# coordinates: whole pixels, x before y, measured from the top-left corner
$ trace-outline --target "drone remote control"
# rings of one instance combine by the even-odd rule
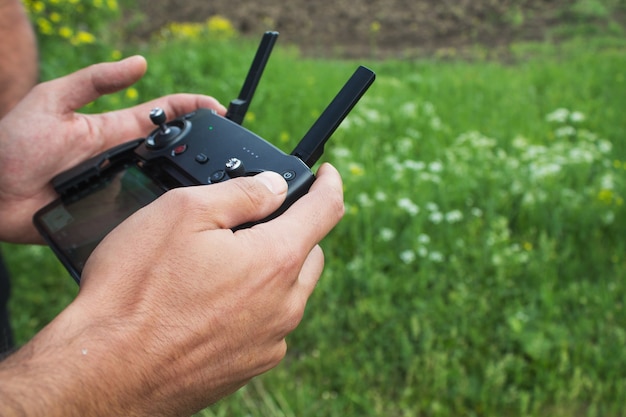
[[[52,184],[61,197],[35,213],[34,220],[36,227],[73,277],[78,283],[85,262],[100,241],[114,228],[137,210],[153,201],[168,190],[176,187],[212,184],[243,176],[252,176],[264,171],[273,171],[281,174],[288,184],[287,198],[279,210],[263,221],[279,215],[308,191],[315,179],[311,168],[323,153],[324,144],[374,81],[376,74],[364,67],[359,67],[303,138],[291,154],[287,154],[241,125],[277,37],[278,32],[265,32],[239,96],[230,103],[226,117],[220,116],[211,110],[201,108],[169,122],[162,109],[153,109],[148,116],[157,127],[147,137],[124,143],[90,159],[54,178]],[[253,226],[247,223],[236,229]]]

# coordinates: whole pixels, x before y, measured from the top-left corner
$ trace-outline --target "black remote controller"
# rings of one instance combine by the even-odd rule
[[[117,146],[55,177],[52,182],[55,189],[62,197],[35,213],[34,223],[44,238],[77,282],[88,257],[105,235],[134,212],[157,198],[166,191],[175,187],[212,184],[238,177],[255,175],[264,171],[273,171],[281,174],[288,184],[287,198],[280,209],[262,222],[279,215],[308,191],[315,178],[311,168],[323,153],[324,144],[374,81],[376,74],[364,67],[359,67],[307,133],[291,154],[287,154],[241,125],[278,33],[269,31],[264,35],[238,99],[231,101],[226,117],[220,116],[210,109],[200,109],[168,122],[166,114],[160,109],[153,109],[149,116],[157,128],[146,137]],[[245,224],[236,228],[248,227],[253,224]]]

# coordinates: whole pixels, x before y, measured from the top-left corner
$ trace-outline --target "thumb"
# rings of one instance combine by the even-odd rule
[[[243,224],[260,220],[275,212],[285,200],[288,187],[282,176],[274,172],[266,171],[255,176],[235,178],[224,182],[205,186],[187,187],[172,189],[156,201],[170,206],[164,208],[168,212],[181,212],[194,219],[194,225],[202,230],[230,229]]]
[[[58,101],[66,107],[65,111],[74,111],[95,100],[103,95],[113,93],[128,87],[138,81],[145,73],[147,69],[147,61],[141,56],[133,56],[117,62],[95,64],[50,82],[56,84],[57,91],[65,91],[65,97]]]

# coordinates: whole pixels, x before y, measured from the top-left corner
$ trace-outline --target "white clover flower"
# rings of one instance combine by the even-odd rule
[[[422,135],[419,131],[415,129],[410,128],[406,130],[406,135],[410,138],[414,139],[419,139],[423,136]]]
[[[430,124],[431,128],[436,131],[441,130],[443,124],[442,123],[440,118],[436,116],[431,119]]]
[[[516,136],[512,142],[513,147],[520,149],[523,149],[527,147],[529,143],[527,138],[526,138],[522,136]]]
[[[415,117],[417,113],[417,104],[414,102],[407,102],[402,105],[401,105],[399,110],[402,115],[409,117]]]
[[[553,122],[564,123],[568,120],[570,113],[570,111],[564,108],[559,108],[554,111],[546,116],[546,120],[549,122]]]
[[[429,170],[434,173],[439,173],[443,171],[443,165],[442,163],[438,161],[433,161],[435,162],[431,162],[428,166]]]
[[[437,203],[433,202],[429,202],[427,203],[426,204],[426,209],[431,212],[434,212],[439,210],[439,207]]]
[[[444,258],[444,256],[441,252],[435,251],[434,251],[430,253],[428,257],[432,262],[438,262],[436,263],[443,262]]]
[[[527,147],[525,153],[524,152],[525,159],[529,159],[531,160],[536,158],[539,156],[546,154],[547,150],[548,149],[544,146],[538,145],[532,145]]]
[[[337,147],[332,149],[332,152],[335,157],[339,158],[343,158],[347,159],[352,157],[352,152],[350,149],[343,147]]]
[[[338,127],[338,130],[350,130],[350,129],[352,126],[352,120],[358,116],[353,116],[351,117],[346,117]]]
[[[392,154],[385,156],[384,160],[385,164],[386,164],[397,169],[397,167],[401,165],[401,164],[397,156],[396,156]]]
[[[557,174],[561,171],[562,167],[555,163],[548,163],[546,164],[531,164],[530,167],[531,171],[531,175],[533,179],[542,179],[548,177],[553,176]]]
[[[559,138],[567,137],[571,137],[576,135],[576,130],[574,127],[567,125],[569,126],[565,126],[561,127],[555,131],[555,136]]]
[[[584,149],[580,147],[576,147],[569,150],[569,158],[575,163],[579,163],[583,162],[586,163],[590,163],[594,161],[594,156],[592,152],[588,149]]]
[[[373,203],[371,199],[368,194],[364,193],[360,193],[357,197],[358,204],[362,207],[369,207],[373,206]]]
[[[419,177],[420,181],[425,182],[430,182],[437,183],[437,184],[441,182],[441,177],[427,172],[420,172]]]
[[[603,222],[605,225],[609,225],[613,223],[615,219],[615,213],[612,211],[610,211],[601,216]]]
[[[343,128],[345,130],[351,129],[353,127],[362,127],[366,125],[366,124],[365,120],[357,115],[351,115],[348,117],[346,117],[339,127]]]
[[[405,197],[398,200],[398,206],[402,209],[406,211],[411,215],[414,216],[418,214],[420,210],[418,206],[411,200],[410,199]]]
[[[471,209],[471,214],[476,217],[482,217],[483,213],[483,211],[479,208],[475,207]]]
[[[410,170],[416,171],[420,171],[424,169],[426,166],[425,162],[420,161],[410,160],[406,160],[404,163],[404,167]]]
[[[571,122],[576,123],[577,123],[581,122],[585,120],[585,115],[582,113],[578,111],[575,111],[571,113],[569,118]]]
[[[613,146],[611,142],[607,140],[602,140],[598,142],[598,148],[601,153],[606,154],[610,152],[611,152]]]
[[[380,236],[383,241],[388,242],[394,239],[396,235],[395,231],[393,229],[389,228],[382,228],[380,231]]]
[[[441,223],[444,217],[444,215],[440,212],[434,212],[430,214],[429,219],[432,223],[437,224]]]
[[[415,261],[416,257],[415,253],[411,250],[404,250],[406,251],[402,251],[399,255],[400,259],[406,264],[409,264]]]
[[[362,269],[364,263],[362,257],[354,257],[347,265],[347,269],[350,271],[357,271],[361,269]]]
[[[424,102],[422,105],[422,110],[424,114],[429,115],[434,115],[435,113],[435,106],[430,102]]]
[[[374,199],[379,202],[383,202],[387,201],[387,194],[381,191],[377,191],[374,196]]]
[[[601,189],[608,190],[613,190],[614,188],[614,178],[612,174],[608,173],[601,177],[600,183],[601,185]]]
[[[417,240],[420,244],[424,244],[425,245],[430,243],[431,242],[431,238],[427,234],[421,233],[423,234],[418,235]]]
[[[376,109],[368,109],[365,114],[365,118],[371,123],[376,123],[381,121],[382,119],[381,112]]]
[[[398,151],[402,154],[406,154],[410,152],[413,149],[414,141],[413,139],[406,137],[405,137],[397,141],[397,143]]]
[[[463,213],[459,210],[454,210],[445,214],[445,218],[448,223],[456,223],[460,222],[463,218]]]

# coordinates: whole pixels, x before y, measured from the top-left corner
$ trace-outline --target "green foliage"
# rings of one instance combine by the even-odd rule
[[[369,62],[379,78],[327,145],[324,160],[332,162],[344,175],[347,216],[323,243],[327,268],[311,299],[302,325],[289,337],[290,353],[281,366],[199,415],[318,416],[422,416],[493,415],[522,416],[621,415],[625,407],[626,375],[624,300],[626,296],[624,208],[626,164],[625,122],[626,94],[624,39],[581,40],[559,45],[513,45],[510,63],[421,60]],[[215,41],[197,38],[192,31],[177,27],[147,45],[126,45],[122,54],[142,53],[149,59],[149,72],[131,94],[123,93],[93,106],[89,111],[129,105],[168,93],[186,91],[212,94],[225,103],[236,96],[259,40],[228,37]],[[280,43],[273,55],[244,125],[289,152],[356,67],[356,62],[302,59],[294,49]],[[16,282],[12,307],[20,341],[24,342],[75,295],[74,284],[46,249],[16,246],[4,246]],[[76,54],[56,50],[72,68]]]
[[[28,340],[69,304],[76,295],[78,288],[48,247],[39,246],[11,245],[3,244],[0,247],[6,258],[11,276],[12,289],[9,307],[15,338],[19,345]]]
[[[626,4],[621,0],[577,0],[565,7],[558,12],[566,23],[560,25],[552,30],[553,34],[560,37],[585,36],[604,34],[619,35],[623,35],[624,31],[623,20],[622,16],[626,8]]]

